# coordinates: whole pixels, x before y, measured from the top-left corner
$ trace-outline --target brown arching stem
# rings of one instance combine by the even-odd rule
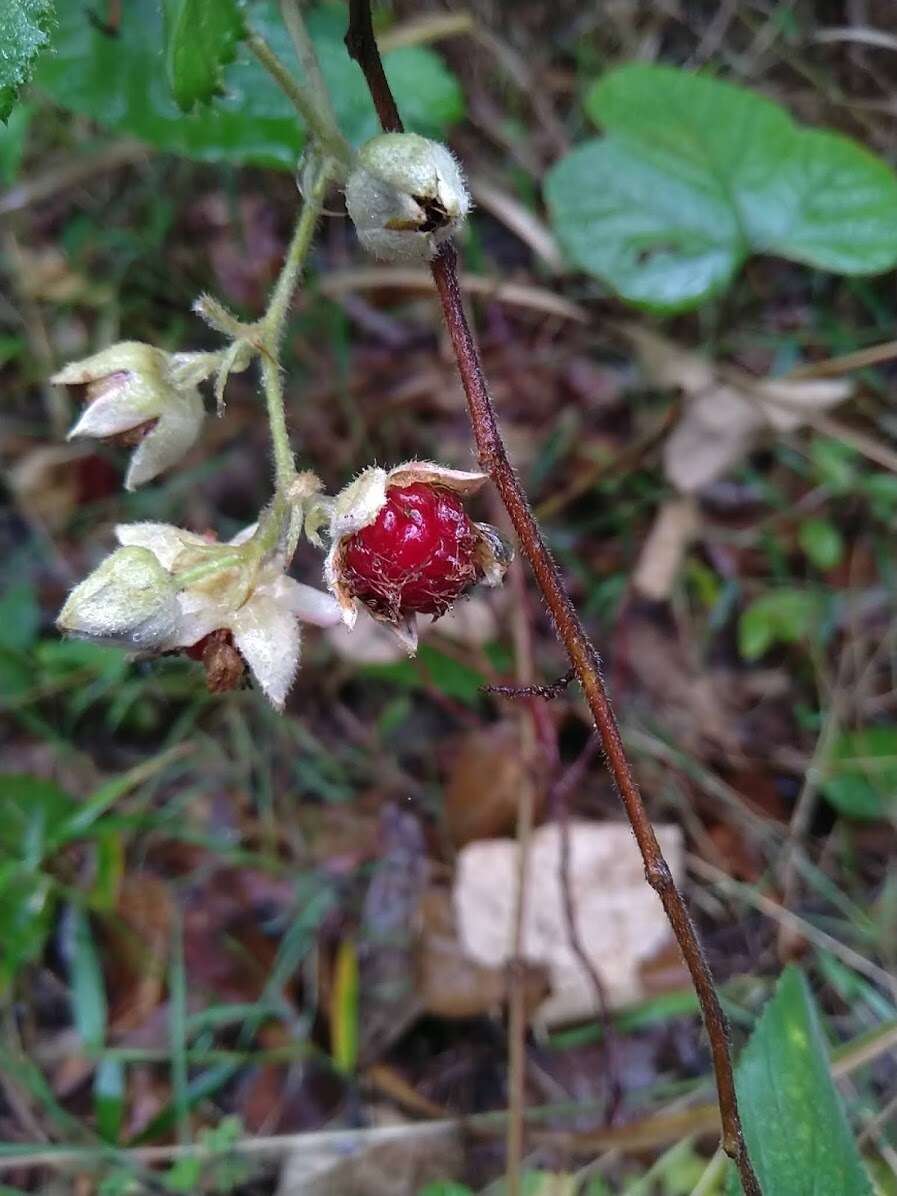
[[[349,0],[349,22],[345,43],[348,53],[360,66],[373,101],[381,127],[384,132],[404,132],[404,126],[383,67],[373,28],[370,4],[369,0]]]
[[[606,760],[635,835],[644,862],[647,881],[659,895],[692,978],[707,1029],[716,1080],[725,1149],[738,1165],[745,1196],[761,1196],[761,1190],[746,1151],[738,1110],[729,1045],[728,1025],[693,923],[665,859],[635,781],[601,674],[601,662],[565,589],[525,495],[512,468],[503,443],[459,287],[454,246],[447,242],[433,261],[432,270],[465,392],[480,462],[491,477],[504,504],[585,695],[603,746]]]
[[[737,1166],[745,1196],[763,1196],[744,1142],[736,1095],[727,1021],[694,925],[664,857],[637,786],[601,674],[601,661],[587,634],[546,545],[527,498],[509,461],[464,305],[458,279],[456,250],[451,242],[444,243],[432,262],[432,271],[465,394],[480,462],[496,486],[588,703],[611,772],[644,861],[646,879],[659,896],[689,970],[700,1005],[709,1040],[717,1088],[724,1149]],[[403,126],[382,65],[373,32],[369,0],[350,0],[350,22],[345,45],[363,72],[384,132],[402,131]]]

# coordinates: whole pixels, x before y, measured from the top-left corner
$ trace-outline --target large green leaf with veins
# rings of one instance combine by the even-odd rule
[[[52,39],[52,52],[42,56],[35,80],[62,107],[86,115],[108,128],[136,137],[158,148],[206,160],[294,168],[305,136],[293,106],[242,44],[237,50],[234,63],[221,69],[222,95],[193,113],[182,114],[171,95],[163,57],[163,23],[157,0],[129,0],[123,9],[118,36],[110,37],[89,20],[83,0],[58,0],[59,25]],[[439,135],[463,115],[463,100],[457,81],[434,52],[420,47],[405,47],[386,54],[383,61],[408,127],[428,135]],[[310,12],[309,24],[340,125],[351,142],[360,143],[380,130],[361,72],[349,58],[342,41],[345,32],[346,8],[327,4]],[[265,0],[245,6],[245,23],[262,34],[285,64],[300,74],[293,49],[274,0]]]
[[[773,254],[843,274],[884,272],[897,262],[897,177],[881,159],[844,136],[798,125],[783,108],[747,90],[706,76],[663,66],[631,64],[610,71],[586,96],[586,111],[607,133],[574,149],[551,169],[544,188],[555,230],[572,262],[601,279],[626,300],[660,311],[686,310],[725,288],[749,254]]]

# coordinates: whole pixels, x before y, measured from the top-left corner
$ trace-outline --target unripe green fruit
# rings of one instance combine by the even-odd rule
[[[387,133],[375,137],[362,147],[346,185],[347,207],[363,247],[376,258],[386,261],[430,260],[440,243],[453,235],[462,226],[470,207],[469,195],[460,167],[451,153],[444,145],[412,133]]]

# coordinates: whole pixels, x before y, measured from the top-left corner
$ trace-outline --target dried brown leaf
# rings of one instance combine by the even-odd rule
[[[445,815],[449,833],[454,844],[459,847],[474,840],[489,838],[508,833],[514,824],[521,793],[528,774],[520,738],[519,723],[509,719],[473,731],[463,736],[452,754],[451,771],[445,788]]]
[[[80,304],[88,306],[101,307],[111,303],[114,291],[109,285],[93,280],[73,267],[63,252],[54,246],[48,245],[35,250],[20,246],[19,284],[29,298],[42,300],[52,304]]]
[[[379,1058],[420,1012],[420,997],[412,983],[413,954],[418,912],[429,874],[423,833],[419,820],[412,812],[390,803],[381,813],[379,832],[380,854],[362,906],[359,954],[360,1004],[360,1056],[363,1064]]]
[[[646,708],[651,721],[662,725],[666,734],[682,750],[702,754],[710,748],[737,757],[744,751],[739,714],[751,701],[742,688],[742,678],[722,668],[698,668],[673,624],[654,618],[634,604],[621,627],[618,665],[627,702],[633,716]]]
[[[417,961],[417,987],[423,1004],[429,1013],[448,1018],[461,1018],[497,1012],[507,999],[507,976],[503,961],[492,967],[471,957],[459,942],[452,899],[448,891],[434,886],[427,891],[421,904],[421,928]],[[536,965],[527,967],[524,972],[525,998],[528,1011],[532,1013],[542,1000],[547,990],[546,976],[543,968]]]
[[[108,919],[104,930],[109,943],[103,957],[114,964],[114,971],[109,980],[110,1028],[114,1034],[121,1035],[142,1024],[157,1007],[163,995],[175,905],[169,885],[153,873],[144,871],[128,874],[123,878],[115,917]]]

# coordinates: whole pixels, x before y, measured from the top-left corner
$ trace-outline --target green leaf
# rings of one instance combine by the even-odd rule
[[[0,698],[9,700],[20,697],[28,692],[35,682],[33,667],[27,655],[10,651],[0,647]]]
[[[94,942],[89,920],[85,911],[73,905],[69,908],[70,964],[69,969],[73,1018],[76,1030],[84,1046],[98,1051],[104,1045],[107,1020],[107,1004],[104,977]]]
[[[874,821],[884,817],[886,810],[881,796],[867,779],[854,773],[830,777],[821,786],[824,795],[830,804],[846,816],[865,821]]]
[[[165,1180],[166,1188],[173,1192],[190,1194],[198,1190],[202,1176],[202,1163],[199,1158],[188,1156],[175,1161],[166,1173]]]
[[[0,124],[0,184],[8,186],[16,181],[24,154],[28,128],[32,113],[32,105],[23,102],[14,108],[5,125]],[[0,346],[0,364],[6,359],[3,350]]]
[[[44,860],[59,842],[60,829],[76,803],[54,783],[26,774],[1,774],[0,779],[0,945],[0,995],[6,990],[20,968],[40,956],[51,927],[56,904],[56,890],[51,879],[40,871]]]
[[[118,37],[110,38],[92,25],[77,0],[65,0],[52,44],[55,52],[41,58],[36,80],[61,107],[81,113],[114,130],[134,136],[162,150],[206,160],[294,169],[305,135],[292,105],[244,45],[238,46],[234,62],[223,69],[223,96],[184,116],[173,99],[157,50],[163,43],[162,21],[156,0],[130,0],[124,8]],[[422,47],[405,47],[384,55],[385,68],[408,127],[437,137],[463,115],[463,98],[457,81],[434,52]],[[351,142],[360,143],[380,130],[361,72],[348,56],[343,43],[347,13],[342,5],[325,5],[309,12],[308,21],[341,128]],[[299,74],[295,54],[274,0],[262,0],[250,8],[250,26],[263,35],[284,63]]]
[[[42,670],[50,678],[62,679],[73,673],[84,671],[112,682],[119,682],[128,671],[128,658],[125,649],[75,640],[45,640],[37,646],[36,655]]]
[[[432,1181],[419,1191],[418,1196],[474,1196],[473,1190],[466,1185],[452,1181]]]
[[[88,891],[91,908],[95,910],[108,911],[116,907],[125,871],[125,849],[122,835],[118,830],[94,826],[92,837],[95,852],[92,884]]]
[[[207,102],[223,91],[222,67],[234,60],[237,45],[243,34],[243,22],[236,0],[164,0],[166,23],[166,67],[173,96],[181,111],[188,112],[199,102]]]
[[[52,0],[0,0],[0,122],[5,122],[9,116],[19,90],[30,79],[35,60],[48,43],[50,30],[54,16]]]
[[[28,774],[0,774],[0,859],[13,859],[32,869],[39,868],[46,856],[56,848],[61,841],[64,826],[76,807],[74,800],[54,783]]]
[[[890,523],[897,514],[897,476],[890,473],[874,472],[862,479],[862,487],[869,501],[872,512],[875,517],[885,523]]]
[[[520,1177],[520,1196],[572,1196],[579,1186],[576,1178],[573,1174],[552,1172],[540,1170],[525,1170]],[[496,1196],[507,1196],[510,1190],[506,1178],[501,1178],[488,1189]]]
[[[838,273],[861,274],[887,271],[897,260],[897,177],[883,161],[846,137],[797,125],[783,108],[747,90],[703,75],[663,66],[632,63],[608,72],[586,96],[586,109],[608,136],[578,146],[551,169],[544,185],[554,228],[573,263],[600,278],[627,301],[660,311],[685,310],[724,290],[750,253],[775,254]]]
[[[336,954],[329,1011],[333,1063],[338,1071],[349,1074],[354,1073],[358,1062],[359,1038],[359,965],[357,948],[353,938],[345,937],[339,943]]]
[[[775,637],[773,624],[762,609],[755,604],[742,614],[739,621],[738,634],[739,650],[742,657],[747,660],[758,660],[773,644]]]
[[[845,815],[858,819],[873,820],[885,817],[892,806],[897,789],[897,725],[884,725],[867,727],[842,733],[833,746],[829,761],[829,774],[821,785],[822,792],[830,803]]]
[[[61,828],[74,805],[73,800],[54,783],[26,774],[2,774],[0,778],[0,945],[0,994],[5,991],[21,967],[40,956],[52,924],[56,901],[56,892],[52,880],[41,872],[44,859],[57,845]]]
[[[12,651],[24,651],[35,642],[40,623],[40,610],[34,588],[29,581],[22,581],[8,586],[0,595],[0,647]]]
[[[764,1196],[872,1196],[872,1191],[829,1069],[827,1046],[810,991],[799,968],[787,967],[736,1067],[736,1084],[746,1143]],[[732,1180],[729,1191],[741,1192],[737,1179]]]
[[[371,664],[362,666],[362,672],[367,676],[391,682],[402,688],[414,691],[424,691],[434,689],[446,696],[470,705],[476,705],[481,699],[480,689],[488,680],[483,674],[428,644],[422,644],[415,659],[386,664]]]
[[[840,495],[850,493],[856,484],[858,457],[856,450],[837,439],[818,436],[814,436],[810,445],[810,458],[819,479],[834,494]]]
[[[828,520],[820,518],[805,520],[799,528],[799,544],[810,561],[820,570],[828,570],[836,566],[843,557],[844,547],[843,538],[838,528]]]
[[[809,591],[787,587],[769,592],[752,602],[740,617],[738,632],[740,654],[747,660],[756,660],[777,642],[792,643],[808,637],[815,631],[820,620],[821,608],[819,596]]]
[[[52,924],[55,907],[55,891],[50,879],[13,860],[0,859],[0,983],[0,996],[6,991],[20,968],[38,958],[41,954]]]
[[[98,1130],[103,1140],[114,1144],[118,1142],[123,1121],[125,1096],[125,1070],[120,1060],[105,1056],[98,1062],[94,1080],[94,1106]]]

